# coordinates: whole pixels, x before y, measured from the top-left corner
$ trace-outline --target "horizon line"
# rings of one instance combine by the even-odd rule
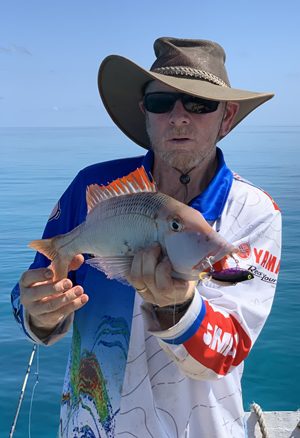
[[[81,126],[76,125],[76,126],[72,125],[50,126],[1,126],[0,124],[0,129],[91,129],[114,128],[122,132],[122,131],[118,126],[114,125],[79,125]],[[235,130],[242,128],[249,127],[300,127],[300,124],[247,124],[245,125],[236,127]]]

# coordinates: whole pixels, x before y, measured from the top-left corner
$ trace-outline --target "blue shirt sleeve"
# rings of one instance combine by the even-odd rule
[[[61,234],[67,233],[84,221],[87,213],[86,198],[86,189],[88,185],[96,183],[105,185],[110,182],[119,177],[124,176],[143,164],[148,169],[150,163],[149,159],[150,153],[145,156],[132,157],[95,164],[80,171],[61,197],[51,213],[42,236],[44,238],[49,238]],[[19,283],[12,289],[11,298],[13,313],[17,322],[21,325],[26,335],[31,339],[25,327],[23,317],[23,307],[20,301],[20,294]],[[50,260],[40,253],[36,253],[34,260],[29,269],[34,269],[50,265]],[[69,277],[74,284],[82,284],[85,274],[85,268],[83,265],[78,271],[69,273]],[[144,163],[146,157],[149,163]]]
[[[86,205],[85,196],[86,186],[81,172],[80,172],[66,190],[54,208],[50,216],[43,233],[43,238],[49,238],[56,235],[66,233],[81,223],[85,219],[86,211]],[[23,307],[20,301],[20,292],[19,283],[17,283],[13,289],[11,295],[11,300],[14,316],[16,320],[21,326],[25,334],[31,339],[30,336],[26,330],[23,317]],[[50,264],[50,260],[40,253],[36,253],[34,260],[29,269],[35,269],[48,266]],[[74,283],[74,273],[70,272],[70,277]]]

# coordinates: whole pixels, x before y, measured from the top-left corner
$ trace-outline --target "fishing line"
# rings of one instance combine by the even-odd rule
[[[177,296],[177,290],[175,287],[175,300],[173,310],[173,327],[175,326],[176,322],[176,312]]]
[[[28,422],[28,434],[29,438],[31,438],[31,422],[32,408],[34,395],[37,384],[38,386],[39,380],[39,345],[37,345],[37,354],[36,367],[36,371],[34,375],[36,376],[36,380],[32,390],[30,405],[29,415]]]

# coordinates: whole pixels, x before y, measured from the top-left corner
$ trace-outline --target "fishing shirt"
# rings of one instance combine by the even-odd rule
[[[192,303],[178,323],[166,330],[161,329],[152,305],[145,303],[132,287],[107,279],[104,273],[85,263],[76,271],[69,274],[73,283],[82,285],[89,298],[88,303],[65,320],[46,338],[40,339],[30,330],[28,316],[20,303],[18,284],[12,291],[13,313],[30,340],[49,346],[59,340],[73,324],[73,334],[62,394],[59,433],[60,438],[106,437],[171,438],[245,438],[241,384],[244,361],[263,327],[272,305],[279,271],[281,239],[281,218],[279,208],[267,193],[232,172],[225,164],[222,152],[218,149],[218,167],[214,177],[206,189],[188,204],[201,212],[205,219],[229,242],[239,248],[235,257],[239,266],[250,271],[255,278],[237,284],[220,282],[208,278],[198,283]],[[106,184],[133,171],[142,165],[150,173],[153,163],[153,154],[150,150],[145,156],[110,161],[90,166],[79,172],[58,202],[49,218],[42,238],[46,238],[68,232],[85,220],[87,212],[86,189],[91,184]],[[50,261],[38,252],[30,268],[47,267]],[[216,270],[237,265],[230,256],[214,266]]]

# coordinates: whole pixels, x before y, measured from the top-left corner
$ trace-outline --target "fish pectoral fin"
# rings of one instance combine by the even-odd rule
[[[87,260],[86,263],[91,266],[95,268],[104,272],[109,279],[115,279],[126,284],[130,284],[126,281],[126,277],[130,274],[132,262],[133,260],[133,256],[97,256]]]

